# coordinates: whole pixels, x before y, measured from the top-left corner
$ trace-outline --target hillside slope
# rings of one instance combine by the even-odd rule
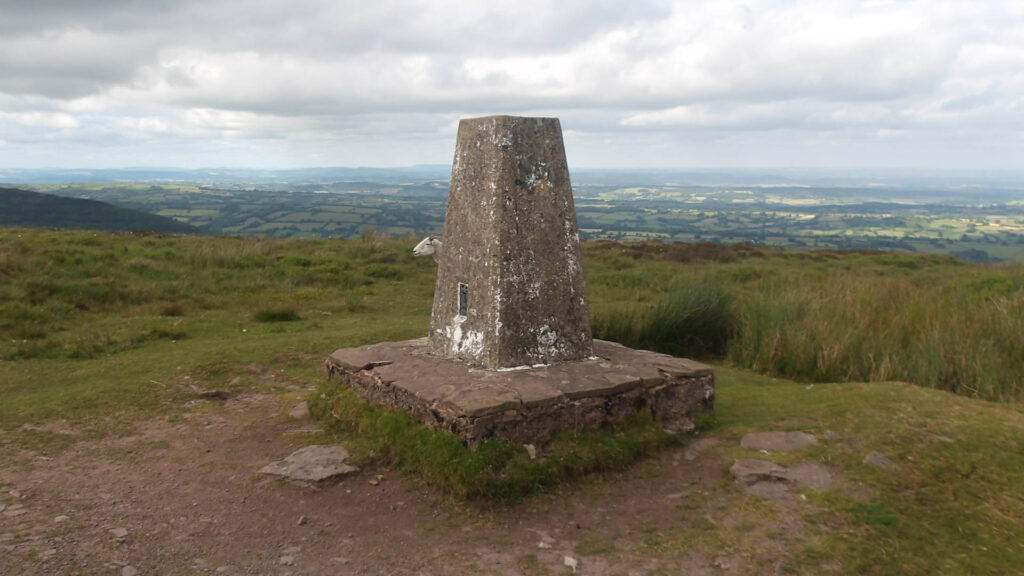
[[[147,230],[164,233],[183,234],[202,234],[201,229],[165,217],[125,208],[94,200],[63,197],[11,188],[0,188],[0,226],[46,228],[100,230],[118,232],[137,230]]]
[[[290,411],[304,399],[314,408],[333,394],[322,363],[337,348],[423,337],[428,331],[436,274],[433,259],[413,257],[410,242],[367,235],[356,241],[106,234],[80,231],[0,229],[0,547],[0,574],[186,573],[295,573],[568,574],[567,556],[579,563],[579,574],[759,574],[828,575],[1019,574],[1024,562],[1024,414],[1020,347],[1024,330],[1024,266],[975,266],[942,257],[862,252],[791,252],[749,246],[585,243],[588,293],[597,327],[662,345],[699,343],[708,319],[740,318],[727,343],[725,364],[715,359],[715,419],[699,443],[673,444],[617,472],[658,429],[621,427],[602,435],[570,434],[561,446],[537,446],[536,460],[520,445],[483,443],[474,453],[445,433],[406,426],[398,415],[335,402],[322,427]],[[264,478],[257,470],[305,445],[341,443],[359,456],[360,475],[313,488]],[[799,432],[815,442],[792,452],[743,444],[749,433]],[[706,303],[688,333],[664,325],[654,311],[678,311],[680,302]],[[491,508],[487,497],[509,480],[538,491],[515,505]],[[834,383],[835,377],[888,377],[918,366],[921,387],[891,381]],[[453,483],[486,489],[475,502],[453,503]],[[734,308],[723,310],[709,297],[731,293]],[[1003,375],[1006,385],[982,396],[990,382]],[[576,475],[548,475],[569,465]],[[866,357],[874,371],[856,367]]]

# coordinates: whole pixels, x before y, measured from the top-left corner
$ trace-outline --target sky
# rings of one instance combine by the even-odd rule
[[[1024,3],[1020,0],[748,0],[548,0],[405,0],[0,0],[0,168],[236,167],[393,166],[451,163],[459,118],[499,114],[560,117],[570,166],[590,168],[886,168],[1024,170]]]

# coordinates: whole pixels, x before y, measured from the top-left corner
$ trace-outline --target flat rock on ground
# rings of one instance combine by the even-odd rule
[[[317,482],[336,477],[344,476],[358,472],[358,468],[347,463],[350,453],[341,445],[313,445],[300,449],[283,459],[271,463],[258,470],[263,474],[280,476],[295,480]]]
[[[791,452],[818,444],[816,437],[810,434],[799,432],[770,431],[772,432],[757,432],[746,434],[741,440],[740,447],[747,450],[765,450],[771,452]]]
[[[880,452],[876,451],[872,451],[866,455],[862,461],[863,464],[869,465],[885,469],[893,467],[892,461],[886,456]]]
[[[310,417],[310,414],[307,401],[304,400],[298,404],[290,410],[289,415],[291,418],[298,419],[305,419]]]
[[[730,474],[750,493],[769,500],[779,500],[791,497],[791,487],[807,488],[818,490],[827,490],[832,486],[833,473],[828,467],[814,462],[803,462],[787,467],[766,460],[756,459],[738,459],[730,469]]]

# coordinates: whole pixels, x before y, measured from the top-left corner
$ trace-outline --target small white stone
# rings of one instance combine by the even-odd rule
[[[531,460],[535,460],[537,457],[537,452],[536,447],[532,444],[524,444],[524,447],[528,455]]]

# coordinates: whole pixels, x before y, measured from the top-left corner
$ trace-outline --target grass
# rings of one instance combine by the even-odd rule
[[[835,561],[849,574],[1004,574],[1024,564],[1024,411],[1021,407],[1024,269],[1014,266],[975,266],[940,257],[874,253],[790,252],[747,246],[597,243],[584,246],[595,331],[603,335],[610,325],[639,341],[709,355],[716,363],[717,393],[714,434],[731,441],[750,431],[785,428],[835,436],[807,454],[836,469],[843,480],[835,490],[805,493],[812,504],[799,512],[813,530],[798,546],[796,566]],[[194,394],[188,383],[205,388],[258,387],[269,392],[292,393],[251,376],[252,364],[270,367],[296,381],[322,384],[321,406],[343,416],[338,432],[365,461],[384,462],[457,498],[508,504],[598,471],[619,469],[651,452],[679,445],[641,417],[612,429],[562,437],[531,461],[521,446],[490,442],[471,452],[450,436],[414,425],[407,417],[367,407],[323,378],[321,360],[338,347],[422,336],[428,328],[435,273],[433,260],[412,258],[408,241],[392,241],[369,234],[359,240],[284,240],[117,235],[3,229],[0,240],[0,461],[15,463],[24,448],[45,454],[71,449],[78,440],[115,432],[138,418],[169,417]],[[749,523],[710,531],[685,510],[688,520],[649,536],[650,553],[673,554],[697,542],[725,543],[734,548],[757,545]],[[870,449],[885,453],[896,465],[884,471],[860,463]],[[293,311],[299,320],[260,322],[254,316],[259,309]],[[82,434],[71,438],[35,425],[66,419]],[[600,538],[578,543],[591,553],[616,553]],[[700,313],[713,320],[698,331],[677,320]],[[771,515],[771,508],[739,500],[728,504]],[[524,573],[535,566],[524,556]]]
[[[542,456],[531,460],[522,445],[493,439],[485,440],[473,448],[467,446],[456,436],[446,431],[426,429],[406,413],[367,406],[351,388],[338,381],[326,381],[310,398],[310,411],[341,437],[363,464],[372,463],[391,466],[404,473],[413,475],[456,499],[483,502],[492,505],[507,505],[570,480],[579,479],[591,473],[621,469],[641,458],[668,446],[680,445],[683,440],[662,430],[647,412],[640,412],[619,424],[600,429],[559,434],[545,447]]]
[[[807,495],[821,511],[806,510],[805,517],[816,529],[813,541],[803,552],[806,560],[839,559],[848,574],[1009,574],[1024,562],[1024,502],[1018,494],[1024,480],[1024,410],[1021,406],[978,401],[905,384],[873,383],[806,385],[767,378],[744,371],[719,367],[716,371],[720,432],[734,437],[748,431],[769,429],[798,418],[800,429],[822,437],[827,429],[837,439],[823,443],[814,456],[838,470],[851,490],[837,489]],[[862,459],[871,449],[885,453],[895,464],[888,470],[862,464]]]
[[[720,357],[726,352],[729,343],[736,333],[738,323],[731,295],[721,284],[713,282],[673,286],[663,298],[649,305],[620,308],[595,318],[592,328],[595,337],[621,343],[631,347],[659,351],[679,356]]]
[[[595,334],[669,353],[708,358],[723,357],[733,365],[808,382],[900,380],[982,399],[1017,402],[1024,400],[1024,269],[1019,265],[980,266],[963,263],[949,257],[888,253],[819,251],[797,252],[742,245],[725,246],[647,243],[620,245],[601,243],[585,246]]]
[[[253,315],[253,319],[258,322],[286,322],[297,321],[301,319],[299,312],[295,307],[287,306],[281,306],[269,308],[261,308],[255,311]]]
[[[339,346],[415,336],[427,330],[435,264],[412,256],[405,243],[349,242],[340,240],[272,241],[261,239],[210,238],[0,229],[0,395],[0,424],[5,430],[43,419],[108,417],[119,413],[152,414],[183,394],[180,379],[207,365],[243,366],[292,352],[326,355]],[[406,270],[407,280],[378,281],[348,264],[352,261],[386,263]],[[274,320],[302,317],[297,321],[259,321],[258,312],[272,311]],[[319,362],[312,362],[304,376],[319,379]]]

